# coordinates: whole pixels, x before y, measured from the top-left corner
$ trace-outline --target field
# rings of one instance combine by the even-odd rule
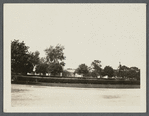
[[[96,88],[83,88],[77,87],[79,88],[73,87],[64,87],[48,86],[26,85],[16,84],[12,84],[11,87],[11,103],[12,107],[48,107],[52,109],[54,109],[54,108],[58,110],[63,108],[66,109],[72,109],[77,108],[82,109],[86,108],[87,109],[99,109],[104,106],[136,106],[140,105],[140,89],[121,89]]]

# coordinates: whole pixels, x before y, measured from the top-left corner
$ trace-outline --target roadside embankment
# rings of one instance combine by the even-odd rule
[[[51,86],[68,87],[76,87],[93,88],[140,88],[140,81],[134,81],[118,80],[113,80],[103,79],[87,78],[76,78],[66,77],[68,78],[62,77],[48,77],[32,76],[15,76],[15,80],[13,81],[12,82],[12,83],[19,84],[27,84],[40,85]]]

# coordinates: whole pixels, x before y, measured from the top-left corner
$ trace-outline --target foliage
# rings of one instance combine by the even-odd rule
[[[65,70],[63,72],[63,76],[66,77],[67,77],[71,76],[71,73],[69,71]]]
[[[106,66],[103,71],[104,71],[104,75],[108,75],[106,76],[111,77],[114,75],[114,71],[112,67],[108,66]]]
[[[107,75],[105,74],[103,69],[102,68],[101,75],[102,77],[105,76]]]
[[[131,71],[130,69],[127,75],[128,78],[140,80],[140,71],[137,72],[137,71],[131,69]]]
[[[46,55],[47,55],[46,58],[48,65],[48,69],[47,69],[49,73],[51,73],[53,75],[57,75],[61,73],[62,71],[63,73],[63,66],[65,66],[65,64],[62,60],[66,59],[65,58],[64,53],[63,54],[64,47],[60,45],[55,46],[57,47],[50,46],[49,48],[45,49]]]
[[[98,73],[96,70],[93,70],[91,73],[92,78],[93,77],[96,77],[97,79]]]
[[[58,44],[55,48],[52,46],[48,47],[50,48],[45,49],[46,54],[47,56],[46,55],[47,61],[47,62],[51,62],[58,63],[60,59],[60,61],[61,61],[65,59],[64,52],[63,54],[64,47]]]
[[[35,67],[36,67],[36,71],[37,73],[41,73],[45,75],[46,73],[50,73],[53,75],[58,75],[63,72],[63,68],[65,65],[66,64],[62,61],[66,59],[65,58],[63,50],[64,50],[64,46],[59,45],[59,44],[54,47],[52,46],[48,47],[50,48],[45,49],[46,56],[45,58],[41,58],[39,57],[40,53],[38,51],[32,52],[29,53],[28,51],[29,47],[25,45],[24,41],[20,42],[18,41],[20,40],[13,40],[15,41],[11,41],[11,73],[18,73],[25,74],[28,72],[32,72]],[[113,70],[113,68],[109,66],[106,66],[103,70],[101,67],[101,61],[97,60],[95,60],[91,63],[91,67],[86,66],[88,65],[83,64],[79,65],[79,67],[74,72],[87,77],[90,76],[95,77],[108,75],[108,77],[113,77],[111,76],[119,77],[123,77],[123,79],[125,78],[129,80],[130,79],[140,80],[140,69],[136,67],[130,67],[130,68],[124,65],[123,66],[120,64],[118,69],[117,70]],[[66,75],[68,75],[68,72],[65,71]]]
[[[47,68],[49,73],[51,73],[51,75],[55,75],[53,76],[58,75],[63,72],[63,68],[62,68],[61,64],[57,63],[51,63],[47,66],[49,67]]]
[[[101,70],[102,72],[101,63],[100,65],[101,61],[97,60],[94,60],[91,64],[91,66],[93,70],[91,73],[92,76],[95,77],[99,76],[100,75],[101,77]]]
[[[124,77],[122,78],[127,77],[127,74],[129,70],[129,67],[128,67],[124,65],[122,67],[120,64],[118,71],[117,72],[117,76],[120,77]]]
[[[47,67],[48,69],[48,64],[44,63],[41,63],[37,65],[36,68],[36,72],[38,73],[42,73],[44,76],[47,72],[48,74]]]
[[[33,69],[33,67],[30,61],[30,54],[29,56],[28,51],[29,47],[25,45],[24,41],[20,42],[18,41],[20,40],[13,40],[15,41],[11,41],[11,71],[17,73],[21,73],[26,74],[27,72],[31,72]]]
[[[84,64],[83,64],[79,65],[79,66],[75,71],[75,73],[80,74],[84,76],[88,75],[89,71],[88,66]]]
[[[136,67],[130,67],[130,69],[135,71],[137,72],[141,71]]]
[[[35,66],[38,64],[39,64],[39,59],[40,61],[39,54],[40,54],[39,51],[35,51],[35,52],[30,53],[30,61],[34,67]]]
[[[140,70],[139,70],[136,75],[136,79],[139,80],[140,80]]]
[[[121,67],[117,72],[118,72],[117,75],[118,76],[124,78],[135,79],[140,80],[140,69],[139,69],[136,67],[130,67],[130,68],[124,65],[122,66]]]
[[[128,67],[124,65],[120,67],[122,68],[119,70],[124,71],[128,71],[129,69],[129,67]]]
[[[39,59],[39,64],[43,63],[47,63],[46,58],[42,57]]]

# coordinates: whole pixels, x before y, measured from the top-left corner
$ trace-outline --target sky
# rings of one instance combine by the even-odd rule
[[[64,54],[66,56],[66,60],[63,60],[66,64],[65,68],[77,68],[81,64],[85,63],[89,67],[94,60],[100,60],[103,69],[106,66],[111,66],[115,69],[119,68],[118,67],[120,61],[122,65],[130,67],[135,66],[139,68],[142,66],[142,62],[146,59],[143,58],[146,57],[146,4],[4,4],[4,39],[7,39],[8,41],[12,41],[15,39],[20,41],[24,41],[26,45],[30,47],[28,50],[34,52],[38,50],[40,53],[40,57],[45,57],[45,49],[51,46],[55,46],[59,43],[65,47]]]

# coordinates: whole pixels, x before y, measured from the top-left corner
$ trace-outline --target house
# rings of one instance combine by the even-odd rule
[[[107,79],[108,78],[107,74],[106,76],[101,77]]]
[[[69,77],[82,77],[82,75],[77,74],[76,72],[75,74],[75,69],[69,68],[68,68],[64,70],[62,74],[62,76]]]

